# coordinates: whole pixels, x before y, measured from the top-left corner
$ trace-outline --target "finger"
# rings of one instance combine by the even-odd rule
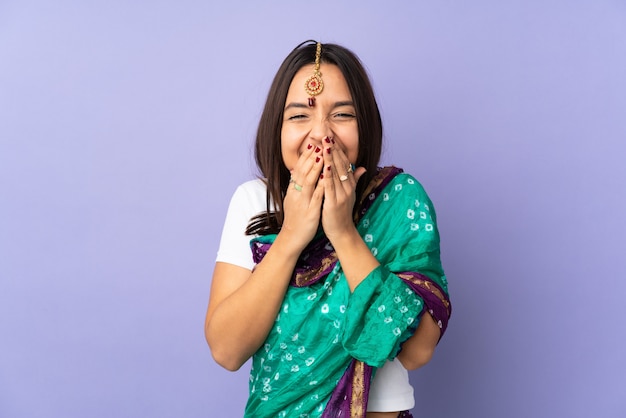
[[[322,148],[316,147],[314,154],[310,156],[308,163],[309,169],[306,173],[304,183],[310,186],[315,186],[319,179],[320,174],[323,168],[324,162],[322,154]]]
[[[306,163],[310,156],[314,151],[314,147],[312,144],[308,144],[307,148],[300,154],[296,163],[294,167],[290,171],[291,178],[289,179],[293,182],[300,183],[303,177],[302,174],[304,172]]]
[[[321,207],[324,197],[325,191],[325,187],[322,180],[320,180],[315,187],[315,188],[311,197],[311,206],[317,207]]]
[[[336,174],[336,170],[334,168],[332,148],[327,146],[324,151],[324,162],[325,166],[324,173],[324,182],[325,198],[332,202],[336,201],[336,188],[338,185],[339,180]]]
[[[301,187],[301,191],[306,189],[310,194],[314,188],[310,186],[315,185],[321,169],[319,166],[321,159],[320,155],[322,151],[320,147],[309,144],[298,160],[296,167],[291,174],[293,182]]]
[[[358,182],[361,177],[367,170],[363,167],[359,167],[354,170],[353,175],[356,183],[358,183]]]
[[[341,185],[345,190],[352,189],[356,183],[356,181],[353,175],[351,168],[351,164],[348,159],[344,152],[338,147],[333,150],[332,157],[335,172],[335,176]]]
[[[297,163],[296,161],[296,166],[292,169],[292,173],[295,172],[301,172],[307,161],[310,157],[315,151],[316,147],[313,144],[309,143],[304,151],[300,154]]]

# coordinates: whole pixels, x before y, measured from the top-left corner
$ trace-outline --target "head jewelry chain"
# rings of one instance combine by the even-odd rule
[[[321,93],[323,89],[324,85],[321,76],[323,75],[319,70],[320,66],[321,50],[321,43],[318,42],[316,49],[315,65],[313,74],[306,80],[305,85],[305,90],[310,97],[308,99],[308,104],[311,108],[315,106],[315,96]]]

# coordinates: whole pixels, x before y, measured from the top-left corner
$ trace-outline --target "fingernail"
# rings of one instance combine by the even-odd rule
[[[315,151],[316,153],[320,151],[321,149],[320,148],[316,146]]]
[[[318,163],[319,162],[321,158],[319,157],[320,156],[316,157],[316,163]]]
[[[331,170],[331,166],[327,166],[327,170],[330,171]]]
[[[321,179],[325,178],[324,177],[323,173],[321,173],[319,178]]]
[[[335,143],[334,139],[331,137],[330,139],[333,144]]]
[[[327,143],[331,143],[331,137],[330,139],[327,135],[325,138],[325,140]]]
[[[330,148],[326,148],[327,153],[330,154],[331,152],[331,148],[329,147]]]
[[[307,147],[307,149],[311,149],[312,148],[312,144],[308,144]]]

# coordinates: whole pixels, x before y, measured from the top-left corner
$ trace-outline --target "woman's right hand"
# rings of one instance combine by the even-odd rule
[[[320,148],[313,145],[301,154],[292,172],[294,182],[289,185],[284,201],[284,218],[282,228],[271,247],[261,262],[257,264],[253,271],[231,264],[217,262],[214,270],[210,298],[205,321],[205,334],[213,356],[218,363],[229,370],[237,370],[254,354],[265,340],[273,325],[287,289],[298,258],[302,251],[314,236],[319,226],[322,201],[324,193],[323,186],[317,184],[323,165]]]
[[[292,179],[284,199],[284,219],[280,234],[284,237],[288,236],[290,241],[299,254],[314,237],[319,227],[324,190],[322,185],[318,183],[324,164],[321,146],[309,144],[306,149],[300,156],[291,174]]]

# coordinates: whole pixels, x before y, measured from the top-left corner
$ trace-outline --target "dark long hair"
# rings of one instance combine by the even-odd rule
[[[279,68],[270,88],[257,131],[255,147],[255,156],[256,162],[267,184],[266,211],[252,218],[246,230],[247,235],[276,233],[280,230],[284,218],[283,211],[283,200],[289,183],[290,173],[283,160],[281,149],[281,135],[284,107],[290,85],[296,73],[304,66],[315,63],[317,41],[309,40],[298,45],[285,59]],[[358,128],[358,157],[355,165],[365,167],[367,171],[359,180],[356,191],[358,203],[367,184],[376,173],[382,150],[382,122],[370,80],[359,58],[351,50],[336,44],[328,43],[321,46],[321,62],[336,65],[340,70],[346,81],[354,103]]]

